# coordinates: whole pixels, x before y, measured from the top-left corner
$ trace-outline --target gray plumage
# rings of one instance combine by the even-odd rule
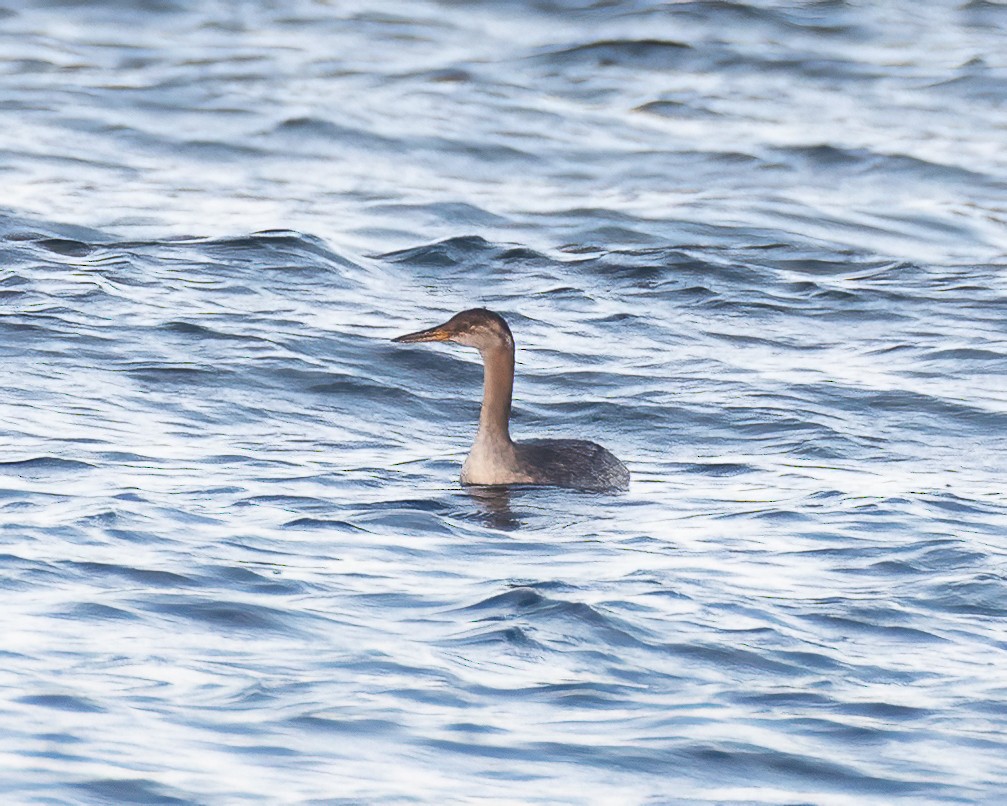
[[[630,474],[625,465],[610,452],[599,444],[585,440],[563,439],[534,439],[515,442],[518,464],[536,480],[531,483],[553,485],[588,490],[626,490],[629,486]]]

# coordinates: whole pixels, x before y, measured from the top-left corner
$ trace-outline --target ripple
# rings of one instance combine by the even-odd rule
[[[0,461],[0,474],[7,474],[20,476],[28,478],[39,478],[54,474],[62,474],[94,470],[94,465],[86,462],[50,456],[42,456],[29,459],[5,461]]]
[[[28,695],[17,698],[17,702],[57,710],[90,713],[99,713],[106,710],[88,699],[71,695],[64,695],[52,694],[50,695]]]
[[[169,794],[171,790],[158,782],[148,779],[136,778],[124,779],[106,779],[90,781],[75,785],[73,789],[86,796],[96,797],[120,803],[153,804],[157,806],[179,806],[188,802],[186,796],[177,796]]]
[[[602,67],[617,66],[631,68],[664,69],[676,66],[692,49],[688,44],[680,42],[649,39],[639,40],[613,40],[592,42],[541,54],[538,58],[548,62],[561,64],[566,63],[587,62]]]

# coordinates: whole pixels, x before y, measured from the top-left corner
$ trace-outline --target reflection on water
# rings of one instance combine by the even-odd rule
[[[512,497],[520,497],[521,492],[519,488],[512,489],[505,486],[479,486],[465,485],[464,490],[476,505],[478,511],[484,515],[486,525],[505,531],[511,531],[517,529],[522,525],[511,506]]]

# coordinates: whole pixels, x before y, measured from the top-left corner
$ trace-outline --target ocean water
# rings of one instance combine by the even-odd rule
[[[446,2],[23,2],[0,1],[0,604],[0,801],[43,804],[402,803],[627,804],[716,803],[998,803],[1007,793],[1007,5],[997,2]],[[479,357],[461,348],[388,342],[478,304],[507,316],[518,343],[514,435],[594,438],[624,459],[634,476],[628,494],[602,495],[544,488],[462,489],[457,478],[479,414]]]

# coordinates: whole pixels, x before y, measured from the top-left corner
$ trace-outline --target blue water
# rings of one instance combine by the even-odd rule
[[[991,2],[425,2],[0,2],[0,604],[0,798],[5,803],[999,803],[1007,788],[1007,5]],[[514,435],[591,438],[608,446],[634,473],[629,494],[609,496],[548,489],[466,490],[456,482],[477,418],[481,372],[476,354],[440,345],[396,346],[387,340],[477,304],[505,314],[518,342]]]

